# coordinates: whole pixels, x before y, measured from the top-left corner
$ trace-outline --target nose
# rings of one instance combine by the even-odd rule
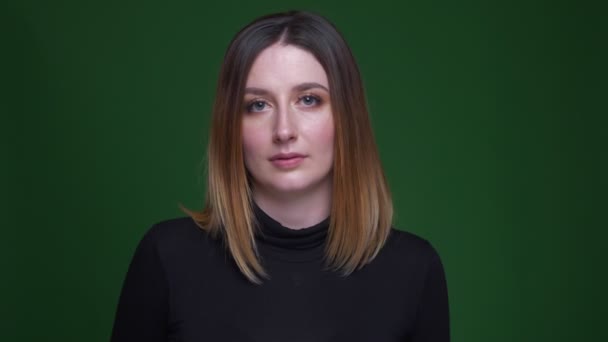
[[[288,106],[281,106],[277,111],[275,117],[275,126],[273,134],[273,141],[276,143],[285,143],[297,139],[297,125],[290,111]]]

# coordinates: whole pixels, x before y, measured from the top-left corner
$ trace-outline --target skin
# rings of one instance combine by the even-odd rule
[[[253,179],[253,199],[265,212],[286,227],[294,229],[306,228],[316,224],[329,216],[331,205],[331,199],[334,139],[334,125],[327,76],[322,66],[311,53],[296,46],[277,43],[262,51],[255,60],[248,76],[244,101],[242,128],[243,145],[245,165]],[[286,168],[280,168],[268,159],[279,153],[293,153],[299,153],[305,156],[297,166]]]

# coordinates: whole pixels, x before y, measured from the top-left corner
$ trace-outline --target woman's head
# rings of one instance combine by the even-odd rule
[[[318,204],[329,203],[332,185],[331,172],[333,167],[334,137],[333,115],[331,110],[330,93],[327,76],[323,68],[311,53],[294,45],[287,45],[280,41],[261,51],[249,71],[245,89],[244,107],[241,122],[244,163],[248,172],[253,194],[257,201],[261,199],[283,202],[305,197],[309,197]]]
[[[392,220],[392,203],[374,140],[359,70],[350,49],[341,35],[331,23],[321,16],[310,12],[291,11],[260,17],[240,30],[229,45],[219,75],[208,149],[208,175],[207,202],[202,213],[185,210],[204,229],[223,236],[235,261],[245,276],[253,282],[266,275],[258,260],[254,236],[255,226],[251,208],[252,190],[257,189],[273,192],[277,195],[310,189],[316,186],[329,187],[332,194],[330,227],[326,249],[327,264],[347,275],[371,261],[386,241]],[[293,166],[286,162],[267,160],[279,154],[292,152],[311,157],[295,161],[302,172],[279,172]],[[273,141],[264,140],[273,135]],[[255,103],[256,97],[264,100]]]

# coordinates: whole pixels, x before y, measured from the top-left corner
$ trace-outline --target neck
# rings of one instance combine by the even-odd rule
[[[271,217],[284,226],[295,230],[310,227],[324,220],[330,215],[331,207],[331,186],[320,186],[316,189],[303,193],[290,193],[281,195],[264,191],[254,185],[253,194],[253,199],[260,208]]]

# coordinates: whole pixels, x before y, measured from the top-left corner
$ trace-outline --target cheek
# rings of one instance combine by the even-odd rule
[[[322,132],[322,136],[320,138],[329,146],[333,147],[334,141],[335,129],[334,131],[333,121],[331,125],[326,126]]]
[[[260,151],[261,147],[261,137],[258,130],[257,130],[252,127],[244,126],[242,132],[242,137],[243,149],[244,157],[246,161],[252,157],[258,152]]]
[[[330,118],[324,122],[320,122],[310,126],[308,132],[308,139],[316,151],[317,155],[323,156],[323,159],[329,159],[333,160],[334,144],[334,136],[335,134],[333,122]]]
[[[335,129],[333,123],[333,119],[330,117],[327,121],[317,128],[317,140],[323,144],[328,151],[333,152],[334,137],[335,133]]]

